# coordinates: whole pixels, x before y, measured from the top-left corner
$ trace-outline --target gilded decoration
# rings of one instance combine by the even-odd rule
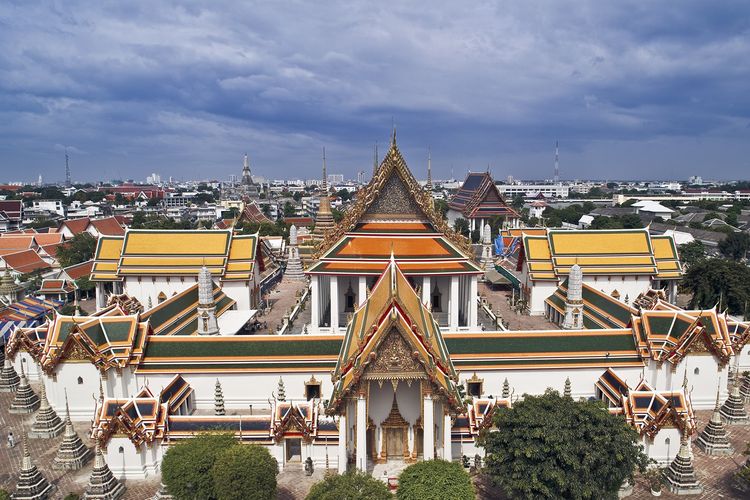
[[[390,175],[379,193],[376,191],[377,196],[366,212],[366,216],[379,215],[387,217],[393,215],[407,215],[413,217],[421,214],[421,209],[409,192],[407,188],[398,176]]]
[[[393,328],[386,338],[382,341],[375,354],[376,358],[370,365],[364,378],[380,380],[399,379],[406,379],[425,378],[425,373],[424,368],[417,359],[418,355],[412,351],[409,345],[397,329]]]
[[[395,137],[389,151],[369,183],[357,193],[356,201],[352,205],[345,213],[340,223],[326,233],[324,239],[317,245],[312,259],[318,259],[347,233],[353,229],[363,218],[366,213],[371,213],[370,208],[377,200],[391,177],[398,176],[405,190],[404,196],[409,198],[419,208],[414,213],[423,213],[438,233],[442,233],[466,255],[473,255],[467,239],[453,230],[442,216],[434,209],[434,201],[431,193],[422,188],[409,170],[395,142]]]

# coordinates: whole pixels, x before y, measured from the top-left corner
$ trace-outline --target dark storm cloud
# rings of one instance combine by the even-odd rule
[[[427,146],[431,145],[437,177],[491,166],[497,177],[549,177],[554,140],[561,140],[563,176],[604,178],[713,176],[745,178],[750,170],[750,97],[746,87],[750,73],[750,6],[745,2],[543,2],[497,3],[413,2],[394,6],[369,2],[145,2],[4,2],[0,7],[0,169],[2,180],[33,180],[41,172],[49,181],[62,177],[61,147],[72,151],[75,178],[142,177],[153,171],[181,178],[225,177],[238,171],[242,152],[249,151],[257,173],[269,177],[317,175],[321,146],[326,145],[331,169],[352,176],[358,170],[370,170],[373,141],[387,142],[392,118],[397,122],[401,147],[416,172],[423,172]]]

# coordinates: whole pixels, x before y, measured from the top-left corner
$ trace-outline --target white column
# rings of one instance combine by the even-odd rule
[[[339,432],[338,455],[338,472],[343,475],[346,471],[347,463],[347,454],[346,443],[347,445],[346,428],[347,424],[345,415],[341,415],[339,419]],[[346,411],[344,408],[344,412]]]
[[[96,282],[96,293],[95,291],[96,298],[96,302],[97,310],[104,308],[106,299],[104,289],[104,282]]]
[[[477,288],[478,276],[469,276],[470,283],[469,298],[469,310],[468,327],[473,329],[477,329],[478,314],[477,316],[478,304],[478,293]]]
[[[428,306],[431,302],[431,276],[423,276],[422,293],[422,302]]]
[[[424,398],[423,405],[423,460],[429,460],[434,458],[434,418],[433,401],[431,395],[427,394]]]
[[[331,315],[331,319],[330,324],[331,328],[331,332],[335,334],[338,333],[339,321],[339,305],[338,282],[338,276],[331,276],[330,279]]]
[[[367,426],[366,411],[366,402],[365,395],[361,393],[357,401],[357,415],[356,444],[356,466],[363,472],[367,470],[367,463],[366,452],[367,448],[366,439]]]
[[[448,413],[444,416],[443,431],[443,459],[447,461],[452,461],[452,452],[451,429],[451,417]]]
[[[364,276],[360,276],[359,278],[358,295],[358,305],[362,305],[365,302],[366,298],[366,277]]]
[[[311,281],[312,290],[311,291],[311,331],[316,334],[319,330],[320,319],[319,312],[320,295],[319,280],[318,275],[313,275]]]
[[[449,304],[449,329],[455,332],[458,328],[459,295],[459,279],[457,275],[451,276]]]

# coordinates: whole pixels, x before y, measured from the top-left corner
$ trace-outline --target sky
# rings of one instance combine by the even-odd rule
[[[253,173],[270,179],[319,177],[322,150],[325,146],[329,173],[343,173],[348,179],[372,170],[374,143],[384,152],[394,123],[400,148],[416,177],[425,178],[428,148],[432,155],[433,178],[462,177],[468,172],[489,169],[496,178],[543,179],[553,175],[555,141],[559,142],[562,179],[685,179],[692,175],[728,180],[750,178],[750,2],[743,1],[496,1],[365,2],[356,0],[294,2],[129,0],[125,2],[3,0],[0,11],[0,181],[64,180],[64,154],[68,151],[73,180],[142,179],[152,171],[179,179],[224,179],[241,171],[243,153],[249,154]]]

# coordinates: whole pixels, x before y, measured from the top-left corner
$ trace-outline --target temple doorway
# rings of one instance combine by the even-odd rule
[[[387,459],[404,459],[404,446],[403,446],[405,439],[405,427],[399,427],[395,428],[385,428],[386,436],[386,445]]]
[[[301,439],[297,438],[285,438],[286,450],[286,462],[301,462]]]

